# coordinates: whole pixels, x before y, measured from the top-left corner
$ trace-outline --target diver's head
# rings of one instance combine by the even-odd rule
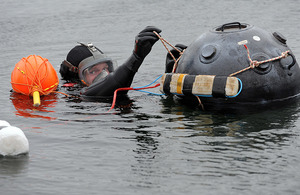
[[[80,43],[81,44],[76,46],[67,54],[67,59],[63,61],[60,70],[61,75],[65,79],[79,78],[83,84],[89,86],[94,83],[99,81],[106,77],[109,73],[113,72],[116,66],[112,59],[107,56],[100,50],[90,43],[86,44]]]

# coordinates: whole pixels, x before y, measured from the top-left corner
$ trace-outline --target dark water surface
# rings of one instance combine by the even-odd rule
[[[1,110],[0,119],[6,120],[24,130],[30,144],[30,153],[26,156],[11,158],[0,158],[0,195],[13,194],[248,194],[300,194],[300,159],[299,155],[300,143],[300,103],[295,103],[279,109],[244,115],[210,113],[184,106],[164,97],[152,96],[138,92],[129,92],[129,97],[133,102],[132,108],[128,109],[117,108],[108,114],[111,102],[95,102],[72,98],[67,98],[59,94],[50,95],[42,98],[42,106],[33,109],[31,99],[11,92],[10,75],[15,65],[21,58],[32,54],[36,54],[48,59],[57,71],[61,62],[77,41],[92,42],[121,64],[132,52],[135,35],[147,25],[155,25],[163,30],[161,35],[173,44],[180,43],[189,44],[201,34],[220,24],[237,21],[243,22],[281,33],[288,39],[288,44],[299,61],[300,53],[299,23],[300,19],[300,0],[279,1],[243,0],[238,1],[232,0],[219,1],[177,0],[170,1],[158,0],[147,1],[143,0],[68,0],[64,1],[56,0],[46,1],[30,0],[6,0],[0,3],[0,26],[1,91],[0,100]],[[134,80],[133,87],[147,85],[163,73],[166,50],[159,41],[144,62]],[[61,92],[74,93],[60,87]]]

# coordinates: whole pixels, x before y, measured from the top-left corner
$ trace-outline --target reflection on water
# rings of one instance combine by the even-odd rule
[[[10,99],[14,106],[16,110],[15,114],[19,116],[27,117],[32,118],[40,118],[48,120],[53,120],[57,118],[48,116],[47,117],[48,113],[54,112],[54,111],[49,109],[56,107],[55,106],[57,101],[57,94],[51,94],[43,96],[41,96],[41,105],[37,107],[33,106],[33,101],[32,97],[24,95],[19,93],[13,92],[11,92],[11,94]]]
[[[26,172],[26,171],[28,168],[29,159],[29,155],[27,153],[26,155],[22,154],[17,156],[7,157],[0,156],[0,175],[14,175],[18,174],[22,172]]]
[[[278,183],[278,179],[269,176],[270,172],[275,175],[276,171],[287,165],[285,158],[297,159],[296,153],[287,153],[290,141],[295,135],[293,128],[299,119],[299,102],[284,108],[244,115],[230,114],[221,114],[203,111],[199,108],[194,108],[181,104],[175,104],[170,99],[150,96],[146,99],[136,100],[128,111],[123,112],[122,109],[116,108],[113,114],[104,114],[110,106],[111,102],[84,101],[73,102],[71,98],[66,98],[59,102],[66,102],[65,110],[58,110],[58,121],[65,121],[60,128],[69,127],[73,138],[81,143],[83,138],[88,152],[92,148],[106,148],[101,142],[106,143],[114,138],[128,144],[127,140],[135,144],[130,148],[126,147],[111,152],[117,153],[122,152],[128,159],[119,163],[120,169],[124,169],[123,182],[136,189],[161,189],[165,193],[184,193],[183,189],[189,189],[189,192],[209,191],[214,185],[225,186],[231,180],[237,188],[233,192],[238,192],[252,189],[252,185],[259,186],[259,182],[266,183],[263,178],[268,177],[270,183]],[[99,140],[99,144],[93,146],[93,142],[87,142],[87,138]],[[114,164],[114,161],[106,161],[103,156],[98,156],[100,161]],[[26,162],[19,166],[21,171],[26,171]],[[111,174],[101,169],[101,162],[97,168],[105,173]],[[249,176],[256,179],[249,184]],[[85,166],[77,171],[84,173]],[[161,106],[150,107],[154,103]],[[59,133],[66,133],[66,130],[60,130]],[[62,160],[69,161],[61,155]],[[71,148],[78,147],[75,143]],[[51,110],[51,105],[45,111]],[[85,162],[90,160],[87,156]],[[67,177],[62,172],[62,177]],[[31,106],[30,100],[27,106]],[[76,148],[73,154],[78,152]],[[165,189],[164,185],[170,186]],[[86,156],[85,152],[80,154]]]
[[[295,151],[285,153],[280,151],[289,151],[290,143],[291,139],[296,136],[292,129],[299,118],[299,102],[284,108],[275,110],[270,110],[250,115],[236,115],[232,114],[222,115],[214,113],[209,113],[196,109],[192,109],[183,105],[176,105],[170,106],[167,101],[162,109],[162,115],[158,117],[152,114],[141,113],[135,117],[123,116],[127,123],[131,123],[136,124],[136,129],[131,126],[117,128],[115,129],[135,132],[128,138],[135,142],[137,146],[133,149],[135,160],[131,165],[131,170],[138,177],[129,179],[131,183],[135,183],[136,186],[150,188],[162,188],[162,184],[170,184],[170,179],[174,187],[167,192],[172,193],[183,192],[182,189],[189,188],[189,192],[196,192],[200,190],[209,191],[210,187],[222,194],[222,190],[215,189],[213,186],[224,186],[229,181],[233,181],[232,185],[236,185],[236,189],[230,189],[234,192],[247,191],[253,191],[252,186],[261,183],[266,183],[265,177],[269,178],[269,182],[275,184],[279,182],[275,175],[276,171],[289,164],[283,159],[288,158],[297,158]],[[148,120],[147,125],[143,126],[143,120]],[[249,183],[249,177],[256,179]],[[269,177],[270,172],[274,173],[274,177]],[[181,178],[178,182],[174,181],[175,178]],[[169,118],[162,117],[166,114]],[[148,121],[153,121],[151,126]],[[183,182],[185,178],[189,182]]]
[[[266,130],[273,129],[290,128],[299,117],[299,108],[300,102],[294,102],[284,107],[270,108],[267,110],[258,110],[254,113],[250,114],[240,114],[228,112],[226,113],[212,112],[202,111],[201,108],[197,107],[192,108],[183,104],[175,104],[173,99],[167,98],[162,100],[163,107],[161,111],[163,114],[167,114],[173,116],[172,118],[165,119],[169,122],[180,124],[180,126],[173,127],[173,129],[191,129],[196,130],[197,134],[194,135],[217,136],[224,136],[233,135],[235,131],[243,134],[247,134],[248,132]]]

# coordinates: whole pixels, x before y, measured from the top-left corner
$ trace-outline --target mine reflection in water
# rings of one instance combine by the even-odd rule
[[[134,150],[137,161],[132,167],[133,172],[144,178],[144,183],[139,184],[145,186],[160,186],[153,177],[158,179],[165,173],[165,180],[178,177],[182,180],[187,177],[189,178],[189,183],[199,184],[193,187],[184,182],[178,182],[174,190],[189,186],[191,191],[199,189],[209,189],[212,185],[211,179],[215,181],[214,185],[223,185],[233,178],[235,178],[231,183],[240,185],[235,190],[252,190],[253,184],[265,183],[264,177],[270,178],[269,182],[275,185],[281,185],[280,181],[276,179],[276,172],[281,170],[289,164],[285,159],[291,158],[293,159],[297,158],[297,152],[292,149],[290,145],[291,139],[297,135],[293,128],[299,117],[299,103],[295,103],[285,108],[272,110],[250,115],[222,115],[205,113],[198,110],[192,110],[179,106],[167,107],[168,111],[164,110],[164,114],[169,113],[173,118],[166,119],[168,123],[176,123],[176,125],[166,128],[164,132],[158,131],[159,127],[151,126],[140,126],[134,131],[137,135],[129,137],[137,142],[137,148]],[[135,116],[135,120],[156,118],[164,125],[166,118],[143,114],[142,116]],[[249,176],[257,179],[249,183]],[[118,130],[131,130],[124,128],[118,128]],[[270,173],[275,177],[269,177]],[[293,182],[289,185],[294,186]],[[278,115],[279,110],[281,114]]]

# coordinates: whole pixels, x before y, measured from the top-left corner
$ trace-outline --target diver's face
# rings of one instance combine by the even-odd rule
[[[86,83],[89,85],[91,85],[95,78],[101,73],[103,72],[101,71],[106,71],[108,75],[109,73],[108,68],[108,64],[106,63],[99,63],[101,64],[97,64],[85,70],[84,70],[83,74],[85,78]]]

